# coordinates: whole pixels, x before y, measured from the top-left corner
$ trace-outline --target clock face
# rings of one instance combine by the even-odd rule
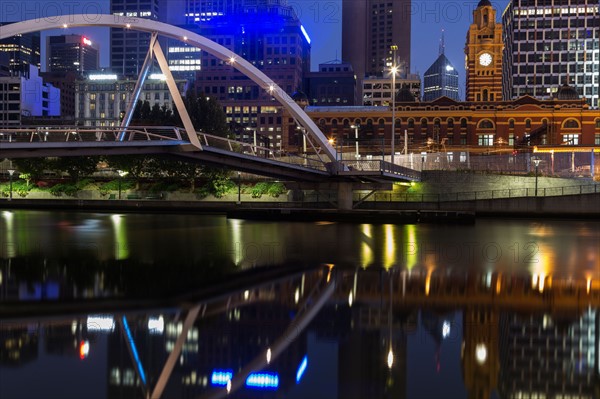
[[[492,62],[492,58],[491,54],[487,53],[482,53],[479,57],[479,61],[480,65],[485,66],[489,66]]]

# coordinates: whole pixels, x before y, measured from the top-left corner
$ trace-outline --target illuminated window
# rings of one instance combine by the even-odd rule
[[[486,135],[479,135],[478,140],[478,145],[481,146],[493,146],[494,140],[494,135],[492,134],[488,134]]]
[[[563,144],[572,145],[578,145],[579,143],[579,135],[577,134],[567,134],[563,135]]]

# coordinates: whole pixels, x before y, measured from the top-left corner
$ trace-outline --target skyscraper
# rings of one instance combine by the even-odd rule
[[[362,100],[362,81],[365,76],[388,76],[391,65],[399,66],[400,75],[407,75],[410,71],[411,14],[410,14],[411,0],[354,0],[342,2],[342,58],[352,64],[357,77],[357,94]],[[397,46],[397,51],[392,50],[392,46]],[[396,60],[392,60],[395,54]]]
[[[599,51],[600,29],[600,13],[598,0],[512,0],[503,15],[503,35],[505,44],[503,68],[503,99],[510,99],[525,95],[530,95],[535,97],[550,98],[560,85],[565,84],[575,87],[579,94],[587,99],[592,107],[598,107],[598,94],[600,82],[600,55]]]
[[[0,40],[0,52],[4,53],[8,55],[8,67],[11,74],[18,75],[29,76],[30,69],[28,65],[32,65],[39,69],[40,67],[40,32],[31,32],[33,33],[23,34]],[[0,26],[10,24],[8,23],[0,23]]]
[[[77,72],[81,73],[85,71],[97,70],[99,61],[99,50],[95,42],[85,36],[72,34],[72,35],[48,36],[46,42],[47,72]]]
[[[432,101],[440,97],[445,96],[457,101],[459,101],[459,83],[458,72],[445,55],[445,49],[444,38],[442,37],[440,48],[439,56],[424,74],[424,86],[423,101]]]
[[[110,33],[110,41],[111,45],[110,54],[110,67],[113,72],[131,76],[137,75],[141,69],[145,58],[149,48],[150,38],[150,34],[148,33],[118,28],[111,28]],[[110,5],[110,13],[119,16],[149,18],[147,19],[159,20],[159,0],[111,0]]]

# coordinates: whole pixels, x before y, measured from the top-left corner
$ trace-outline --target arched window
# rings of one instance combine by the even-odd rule
[[[596,129],[600,129],[600,118],[599,118],[595,120],[595,127]]]
[[[525,127],[528,129],[532,128],[531,127],[531,119],[526,119],[525,122]]]
[[[447,125],[449,129],[453,129],[454,127],[454,119],[452,118],[448,118],[447,123]]]
[[[577,120],[573,119],[569,119],[564,122],[563,127],[564,128],[570,129],[574,129],[579,128],[579,123]]]
[[[482,101],[489,101],[488,95],[488,91],[487,89],[483,89],[482,94]]]
[[[422,118],[421,121],[421,129],[427,129],[428,122],[426,118]]]
[[[467,119],[465,118],[461,118],[460,124],[461,122],[461,128],[467,128]]]
[[[486,119],[479,121],[478,128],[481,129],[492,129],[494,128],[494,124],[491,120],[487,119]]]
[[[402,128],[402,122],[401,118],[397,118],[395,122],[395,129],[397,130]]]
[[[515,120],[513,119],[509,119],[509,127],[510,129],[514,129],[515,127]]]
[[[542,120],[542,124],[543,126],[547,126],[549,123],[549,122],[547,118],[543,118]]]
[[[438,118],[437,117],[434,121],[434,126],[439,127],[441,126],[441,120]]]
[[[413,118],[409,118],[407,124],[408,124],[408,128],[410,129],[414,129],[414,126],[415,122]]]

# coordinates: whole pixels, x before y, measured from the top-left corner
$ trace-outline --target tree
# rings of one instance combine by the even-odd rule
[[[55,170],[67,172],[71,178],[75,183],[82,177],[88,176],[95,172],[100,159],[98,156],[79,156],[77,157],[60,157],[50,161],[50,168]]]
[[[24,175],[29,175],[29,179],[37,179],[43,176],[43,172],[49,168],[48,161],[46,158],[24,158],[20,159],[17,159],[13,161],[17,168],[20,173]],[[29,180],[26,184],[29,185]]]

